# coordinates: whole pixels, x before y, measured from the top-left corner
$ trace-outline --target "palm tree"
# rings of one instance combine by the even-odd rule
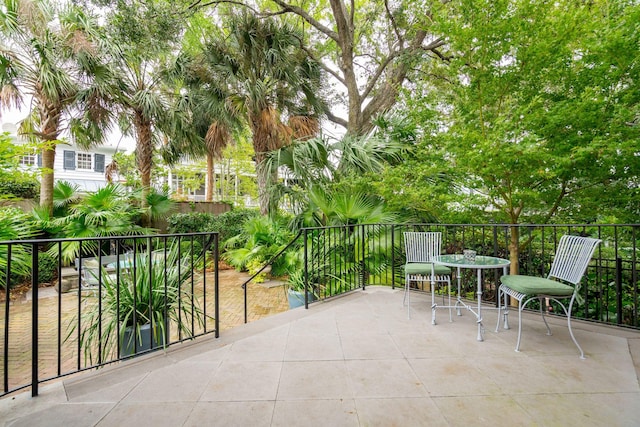
[[[176,163],[180,158],[187,157],[199,158],[205,155],[207,162],[207,177],[205,185],[205,201],[212,202],[215,183],[215,174],[214,165],[215,161],[221,159],[223,150],[233,141],[232,134],[233,130],[241,127],[240,120],[234,112],[228,108],[225,102],[227,94],[222,91],[216,81],[212,80],[210,75],[198,72],[202,69],[199,59],[191,54],[186,50],[178,57],[173,68],[168,73],[168,78],[175,86],[180,88],[177,98],[177,110],[183,110],[190,119],[187,123],[177,121],[185,128],[177,129],[172,133],[175,137],[169,140],[169,144],[163,149],[163,159],[170,165]]]
[[[53,208],[53,194],[55,149],[61,134],[66,128],[72,137],[80,146],[99,144],[103,141],[103,130],[108,129],[109,120],[108,95],[109,73],[100,58],[99,41],[100,35],[94,24],[95,20],[80,8],[69,5],[58,11],[54,2],[45,0],[4,0],[0,12],[0,64],[0,109],[24,107],[24,98],[30,98],[30,113],[21,125],[21,132],[40,145],[42,159],[40,205],[50,213]]]
[[[175,91],[167,86],[162,74],[166,64],[170,61],[172,49],[176,48],[181,22],[179,17],[167,12],[163,7],[170,8],[171,4],[132,2],[117,2],[112,9],[106,11],[107,31],[106,43],[110,51],[109,59],[112,73],[119,89],[113,93],[113,105],[118,118],[118,124],[123,134],[134,137],[136,144],[136,162],[141,181],[144,204],[152,182],[153,155],[156,148],[161,145],[164,138],[177,130],[185,129],[180,124],[183,120],[180,110],[174,109]],[[149,225],[149,217],[145,214],[142,219],[143,226]]]
[[[259,201],[261,212],[267,214],[270,208],[268,189],[269,170],[264,168],[264,162],[268,153],[285,145],[291,138],[292,130],[282,123],[281,115],[310,117],[316,120],[325,107],[317,96],[320,79],[319,67],[306,55],[302,45],[302,34],[286,23],[270,19],[260,19],[248,13],[231,15],[228,21],[228,31],[204,45],[203,64],[211,76],[230,93],[226,101],[229,108],[241,114],[252,132],[259,192]]]
[[[276,201],[288,196],[294,211],[298,213],[309,212],[313,192],[331,192],[330,188],[342,183],[348,183],[351,176],[369,173],[382,173],[386,165],[398,161],[407,149],[406,143],[398,139],[384,139],[374,133],[361,137],[345,136],[339,140],[320,138],[297,139],[290,144],[271,153],[265,161],[265,168],[273,171],[283,167],[292,186],[287,183],[272,186],[272,196]]]

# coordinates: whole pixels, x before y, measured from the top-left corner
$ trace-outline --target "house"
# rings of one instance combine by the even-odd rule
[[[109,143],[87,150],[70,143],[57,144],[54,166],[54,181],[66,181],[78,185],[81,191],[95,191],[107,184],[105,173],[107,166],[111,163],[114,153],[126,151]],[[35,151],[30,154],[23,155],[20,161],[21,166],[27,169],[34,169],[41,166],[41,155]],[[26,143],[24,139],[17,134],[17,126],[12,123],[3,123],[2,132],[8,132],[13,138],[16,144],[22,145]]]

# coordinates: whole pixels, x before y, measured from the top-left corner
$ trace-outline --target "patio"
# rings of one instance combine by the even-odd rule
[[[640,415],[640,332],[575,321],[574,331],[588,358],[581,361],[561,319],[551,319],[554,336],[545,336],[543,323],[529,314],[525,318],[522,353],[513,352],[517,330],[494,332],[496,311],[484,310],[485,342],[477,342],[474,316],[467,312],[449,324],[447,312],[439,310],[437,327],[430,324],[430,295],[418,293],[412,296],[412,317],[409,321],[402,305],[402,290],[375,286],[311,305],[309,310],[292,310],[225,331],[218,339],[207,337],[157,353],[92,372],[78,374],[41,387],[40,396],[32,399],[28,392],[0,399],[0,418],[4,425],[91,426],[150,425],[247,425],[258,426],[325,425],[329,426],[402,425],[538,425],[623,426],[636,425]]]

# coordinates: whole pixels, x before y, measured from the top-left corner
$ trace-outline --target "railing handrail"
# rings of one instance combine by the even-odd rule
[[[67,242],[75,242],[91,240],[105,241],[114,240],[140,239],[147,238],[158,238],[182,236],[213,235],[220,233],[216,231],[209,232],[195,232],[166,234],[147,234],[143,235],[134,234],[130,235],[85,237],[79,238],[56,238],[12,240],[0,241],[0,244],[40,244],[60,242],[60,241]]]
[[[250,282],[261,273],[289,248],[294,244],[301,235],[304,230],[300,229],[290,242],[273,256],[258,270],[246,280],[242,284],[241,286],[244,292],[244,323],[248,323],[247,302],[247,284]]]

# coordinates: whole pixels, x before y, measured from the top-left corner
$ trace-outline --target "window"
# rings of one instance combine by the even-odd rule
[[[36,166],[37,164],[37,156],[36,152],[31,154],[23,155],[20,160],[20,164],[22,165],[29,166]]]
[[[77,153],[77,168],[80,169],[84,169],[91,170],[92,168],[92,156],[91,154],[83,153]]]

